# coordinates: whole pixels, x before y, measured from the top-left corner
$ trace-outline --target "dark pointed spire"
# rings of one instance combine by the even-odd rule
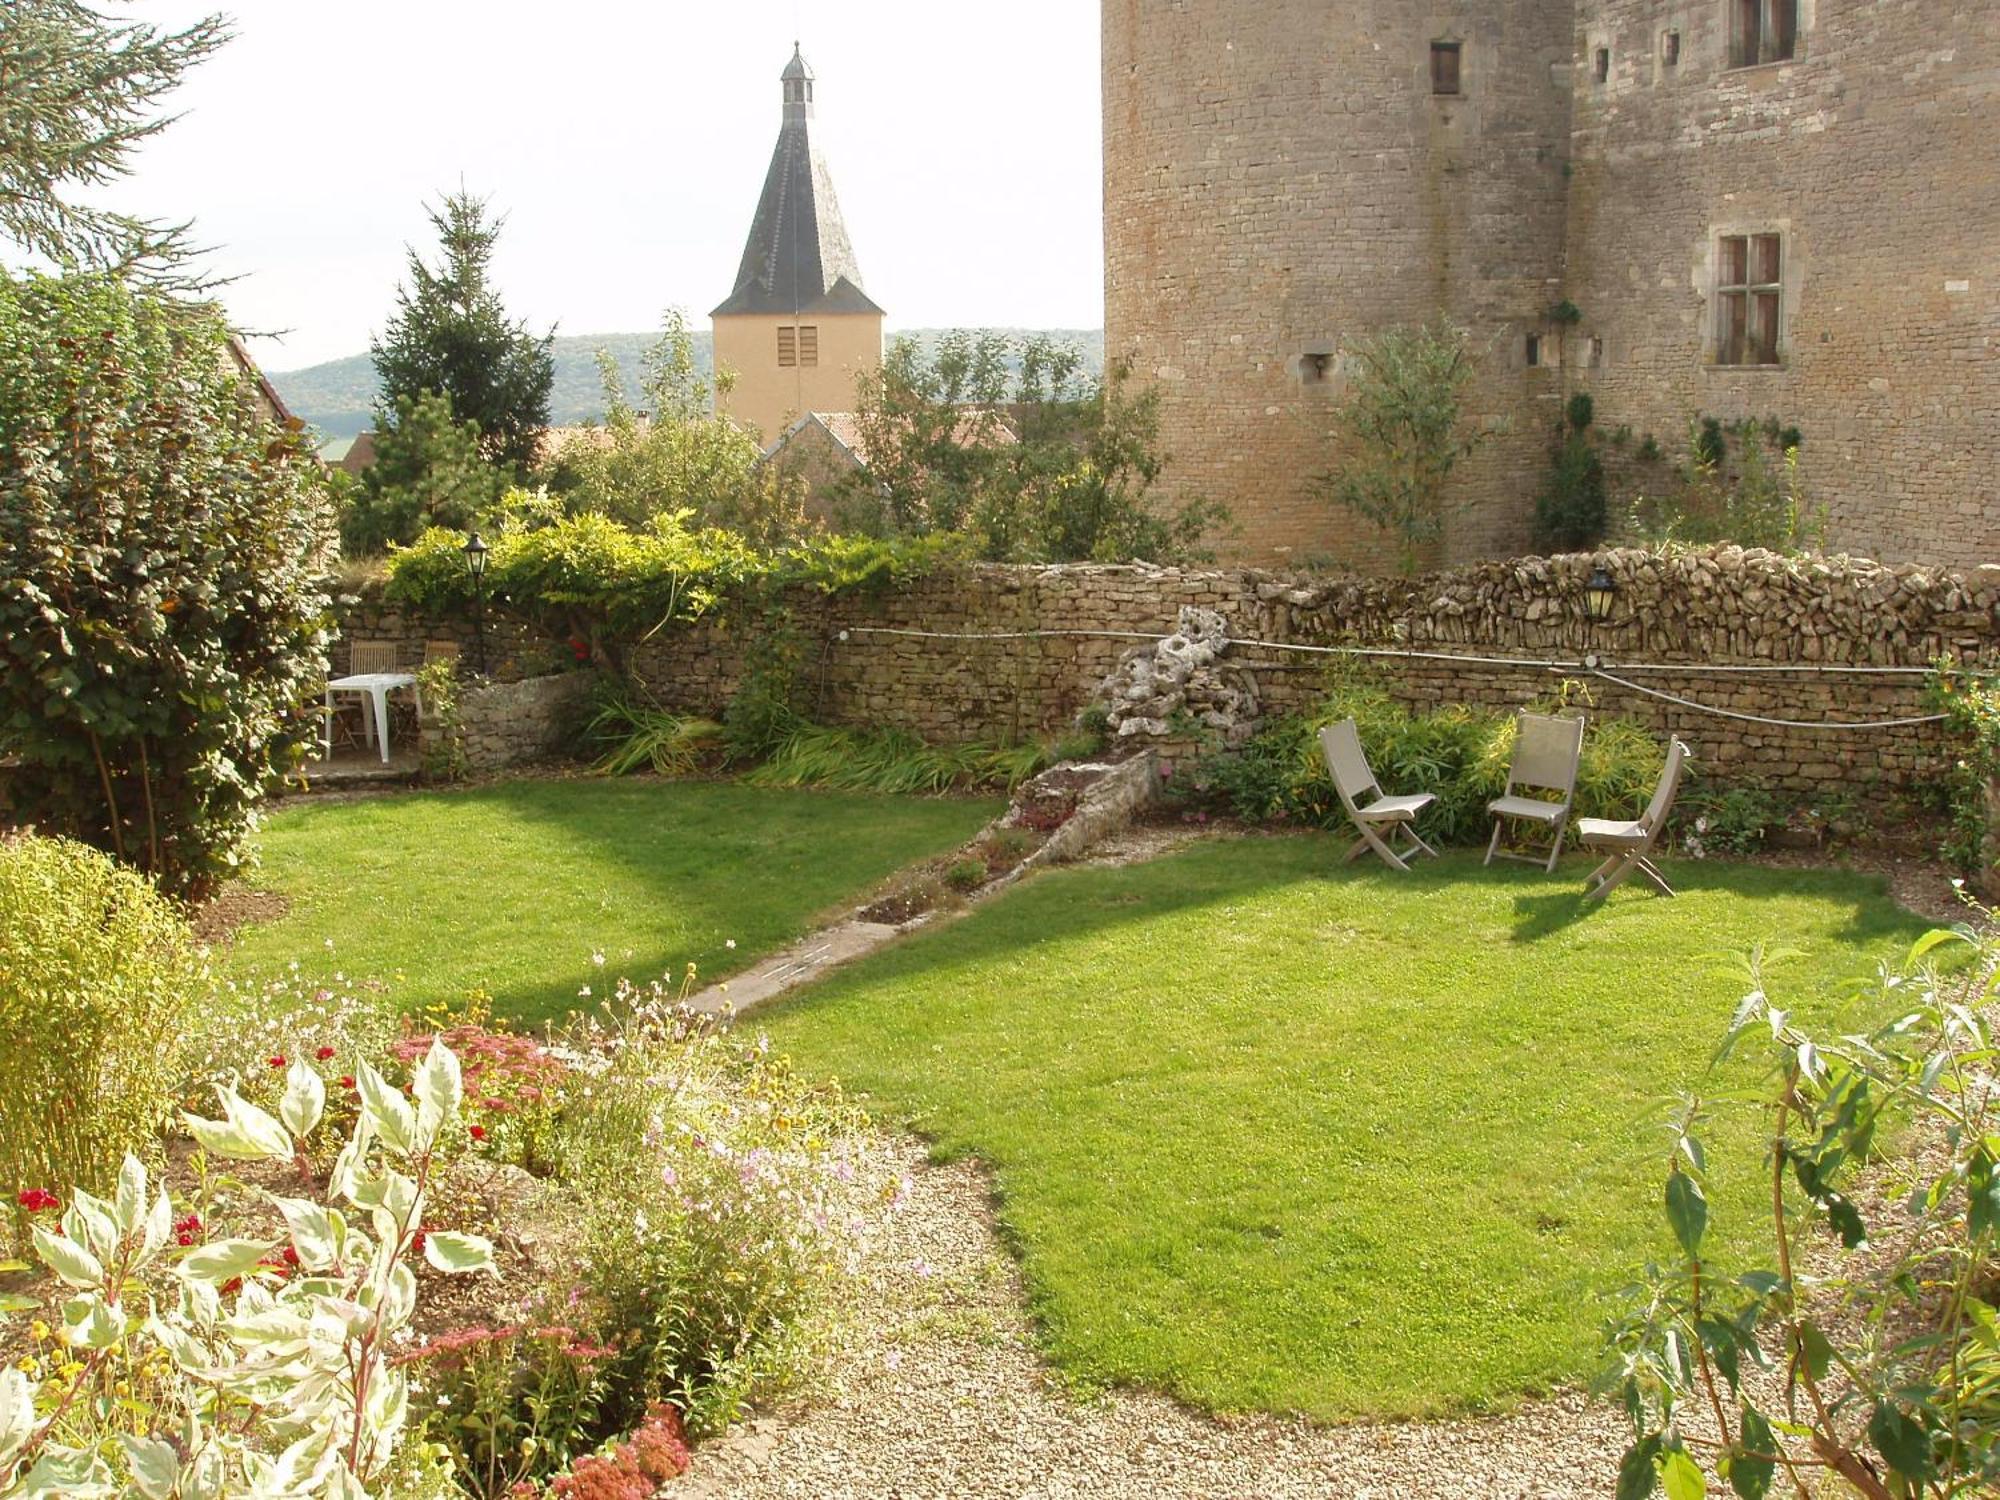
[[[830,171],[812,139],[815,77],[796,43],[794,55],[782,74],[783,122],[732,294],[712,315],[791,315],[805,313],[882,313],[862,289],[858,264],[835,198]]]

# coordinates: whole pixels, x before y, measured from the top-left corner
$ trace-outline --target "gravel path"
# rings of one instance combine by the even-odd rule
[[[1156,1396],[1119,1393],[1095,1399],[1068,1393],[1036,1353],[1016,1270],[995,1234],[985,1181],[973,1163],[929,1166],[917,1142],[896,1144],[914,1188],[909,1201],[887,1224],[866,1266],[867,1285],[849,1313],[832,1380],[810,1404],[774,1412],[699,1450],[682,1493],[710,1500],[839,1500],[924,1500],[974,1496],[1067,1500],[1071,1497],[1246,1497],[1340,1497],[1344,1500],[1566,1500],[1609,1496],[1624,1437],[1613,1413],[1571,1394],[1494,1419],[1317,1428],[1298,1420],[1209,1418]]]

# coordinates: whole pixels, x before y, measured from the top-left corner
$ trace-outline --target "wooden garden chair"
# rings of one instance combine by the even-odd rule
[[[1573,803],[1585,725],[1583,717],[1520,714],[1517,735],[1504,793],[1488,804],[1495,824],[1484,863],[1489,865],[1496,856],[1541,864],[1552,873],[1560,856]],[[1547,830],[1551,841],[1548,853],[1518,853],[1500,847],[1509,822],[1524,823]]]
[[[1435,800],[1431,794],[1385,796],[1368,765],[1360,743],[1356,722],[1351,718],[1321,729],[1318,739],[1338,795],[1359,836],[1342,861],[1351,862],[1368,848],[1393,867],[1408,872],[1407,858],[1421,853],[1436,857],[1438,852],[1422,840],[1413,827],[1417,815]],[[1398,832],[1408,837],[1411,846],[1399,852],[1393,845]],[[1387,841],[1380,831],[1388,830]]]
[[[1664,895],[1672,897],[1675,893],[1650,858],[1671,813],[1686,764],[1692,758],[1688,746],[1676,737],[1670,743],[1662,776],[1640,819],[1628,822],[1590,818],[1579,819],[1576,833],[1582,846],[1609,855],[1586,879],[1586,900],[1600,899],[1636,871],[1646,877]]]

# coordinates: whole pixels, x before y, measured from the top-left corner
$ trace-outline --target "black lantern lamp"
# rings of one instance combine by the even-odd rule
[[[1605,567],[1601,564],[1596,567],[1584,586],[1584,592],[1587,615],[1592,622],[1600,624],[1608,620],[1611,614],[1617,594],[1617,585]]]
[[[462,550],[474,588],[475,663],[478,674],[483,677],[488,672],[483,631],[483,583],[490,549],[477,532],[473,530]]]

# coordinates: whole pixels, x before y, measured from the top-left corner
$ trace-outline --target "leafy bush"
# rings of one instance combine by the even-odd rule
[[[762,446],[751,432],[716,410],[711,385],[696,372],[692,339],[678,310],[669,312],[660,340],[642,356],[641,411],[628,401],[616,361],[603,351],[598,354],[606,407],[605,424],[561,445],[542,465],[548,487],[571,512],[597,512],[642,530],[663,512],[688,514],[701,525],[728,528],[761,549],[781,546],[809,533],[802,483],[762,460]]]
[[[153,874],[169,892],[201,896],[240,865],[265,787],[301,760],[320,732],[313,700],[326,668],[328,598],[320,581],[331,536],[324,471],[299,431],[272,428],[226,354],[224,328],[213,313],[149,297],[109,278],[0,278],[0,746],[19,757],[12,793],[19,811],[42,826],[107,849]]]
[[[22,837],[0,840],[0,1057],[0,1190],[12,1206],[19,1192],[59,1182],[103,1190],[131,1143],[150,1143],[170,1115],[186,1019],[202,1011],[213,986],[207,964],[185,920],[140,876],[86,846],[67,841]]]
[[[1514,715],[1456,704],[1418,715],[1395,701],[1378,679],[1363,670],[1336,672],[1328,696],[1310,713],[1281,719],[1255,737],[1239,755],[1206,758],[1177,783],[1195,797],[1216,800],[1247,821],[1283,820],[1336,829],[1347,823],[1317,739],[1320,727],[1354,717],[1371,767],[1387,789],[1430,792],[1436,799],[1419,819],[1419,830],[1432,841],[1471,842],[1484,837],[1491,827],[1486,804],[1503,791],[1517,727]],[[1664,750],[1642,729],[1626,721],[1593,717],[1586,733],[1578,775],[1575,816],[1631,818],[1651,794],[1663,766]],[[1560,694],[1553,701],[1532,705],[1540,712],[1568,706]]]
[[[1942,852],[1949,863],[1961,871],[1976,874],[1989,896],[2000,895],[1992,888],[2000,882],[2000,680],[1965,673],[1951,657],[1939,661],[1927,695],[1934,707],[1947,715],[1947,723],[1963,748],[1946,781],[1949,828]]]
[[[904,794],[931,794],[988,787],[1014,788],[1050,763],[1050,749],[1035,743],[1004,747],[973,743],[944,747],[929,745],[914,736],[895,730],[865,731],[800,723],[782,738],[764,761],[743,777],[749,785],[769,787],[816,787],[844,791]]]
[[[62,1337],[72,1357],[54,1371],[0,1368],[0,1496],[196,1496],[313,1494],[362,1500],[394,1463],[410,1417],[408,1378],[390,1356],[416,1311],[420,1287],[407,1261],[418,1253],[435,1270],[456,1274],[492,1268],[490,1245],[475,1236],[424,1227],[424,1213],[437,1152],[459,1132],[462,1087],[456,1059],[440,1045],[417,1067],[408,1100],[363,1060],[356,1062],[360,1115],[320,1197],[267,1197],[286,1231],[278,1237],[219,1236],[199,1215],[179,1215],[164,1187],[153,1195],[142,1163],[127,1155],[110,1198],[74,1188],[58,1231],[38,1222],[32,1232],[36,1256],[72,1294],[61,1307]],[[187,1129],[210,1157],[271,1164],[304,1160],[325,1112],[325,1088],[310,1066],[295,1060],[276,1116],[224,1088],[220,1121],[186,1116]],[[168,1263],[179,1286],[168,1296],[143,1275]],[[142,1404],[126,1372],[150,1371]]]
[[[1689,797],[1682,814],[1688,828],[1683,843],[1688,854],[1698,858],[1713,850],[1739,856],[1753,854],[1763,848],[1771,828],[1784,820],[1784,809],[1778,798],[1762,787],[1740,786],[1717,791],[1699,790]]]
[[[1537,497],[1534,524],[1535,545],[1546,552],[1569,551],[1592,546],[1602,538],[1607,524],[1607,506],[1604,468],[1590,433],[1594,410],[1590,396],[1579,392],[1568,404],[1548,484]]]
[[[454,782],[465,777],[469,763],[464,741],[461,712],[461,684],[456,660],[442,660],[425,663],[416,673],[418,694],[426,708],[426,719],[420,734],[422,772],[427,781]]]
[[[788,1383],[804,1369],[829,1291],[859,1253],[863,1206],[893,1196],[858,1114],[837,1092],[804,1083],[760,1044],[741,1044],[678,1009],[662,986],[639,992],[623,984],[606,1020],[569,1035],[564,1058],[589,1080],[571,1096],[559,1144],[561,1177],[575,1191],[581,1273],[621,1343],[606,1400],[616,1426],[634,1422],[663,1395],[682,1407],[696,1432],[720,1429],[751,1399]]]
[[[945,335],[928,358],[913,340],[895,340],[879,368],[860,377],[856,417],[870,462],[837,487],[833,506],[844,527],[872,535],[913,537],[962,532],[983,559],[1026,562],[1199,560],[1205,539],[1228,521],[1224,508],[1201,500],[1165,511],[1152,491],[1168,460],[1160,447],[1159,393],[1134,387],[1122,365],[1095,382],[1083,378],[1079,351],[1038,336],[1018,345],[1005,333],[960,331]]]
[[[599,1429],[603,1366],[617,1354],[613,1348],[591,1342],[569,1326],[551,1323],[528,1327],[466,1328],[434,1338],[400,1359],[418,1374],[432,1409],[424,1431],[446,1448],[462,1491],[484,1500],[517,1495],[517,1486],[532,1487],[586,1457]]]
[[[1799,435],[1795,429],[1779,429],[1774,437],[1755,424],[1740,424],[1734,471],[1729,466],[1729,450],[1719,422],[1711,418],[1690,428],[1688,463],[1677,472],[1675,486],[1659,495],[1637,497],[1627,519],[1628,531],[1651,546],[1671,543],[1695,545],[1725,542],[1783,552],[1805,551],[1823,544],[1826,526],[1825,507],[1813,505],[1806,492],[1798,459]],[[1769,440],[1781,444],[1775,465],[1764,444]]]
[[[1320,493],[1347,511],[1381,529],[1397,545],[1399,570],[1410,575],[1444,534],[1447,482],[1454,469],[1493,434],[1466,416],[1465,399],[1476,372],[1476,357],[1464,330],[1442,321],[1425,327],[1392,327],[1358,344],[1351,353],[1353,371],[1335,414],[1334,463],[1315,483]]]
[[[1810,1033],[1797,1019],[1807,1004],[1782,1005],[1759,954],[1740,967],[1745,994],[1701,1092],[1675,1102],[1663,1174],[1667,1262],[1647,1268],[1610,1330],[1606,1384],[1633,1424],[1618,1483],[1620,1500],[1704,1495],[1708,1470],[1748,1500],[1796,1489],[1825,1469],[1871,1500],[1935,1500],[1995,1493],[2000,1484],[2000,1315],[1992,1302],[2000,1265],[2000,1088],[1988,1024],[2000,947],[1968,926],[1920,939],[1900,970],[1885,965],[1862,993],[1878,1024],[1859,1034]],[[1753,1255],[1739,1252],[1746,1236],[1711,1212],[1710,1187],[1747,1172],[1765,1183],[1759,1194],[1727,1193],[1725,1204],[1763,1203]],[[1726,1138],[1757,1145],[1743,1160],[1719,1156],[1710,1127],[1720,1113],[1753,1112],[1754,1123]],[[1901,1136],[1922,1148],[1891,1166],[1881,1161],[1878,1143]],[[1745,1051],[1761,1059],[1762,1082],[1747,1087],[1731,1057]],[[1687,1409],[1720,1426],[1719,1434],[1696,1436],[1682,1420]]]

